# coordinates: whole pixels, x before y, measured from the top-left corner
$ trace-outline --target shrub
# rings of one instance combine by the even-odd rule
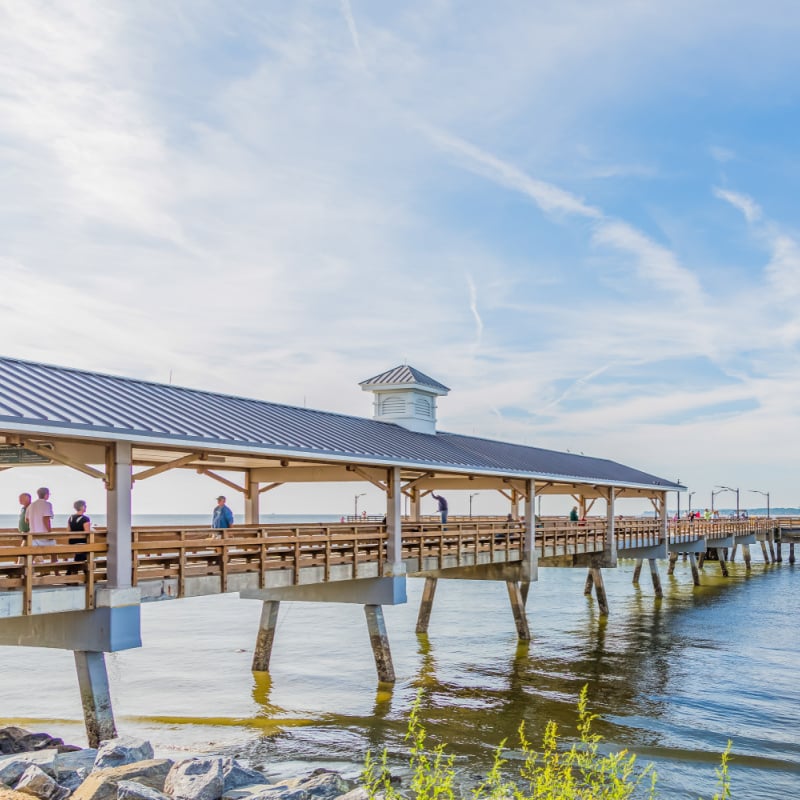
[[[492,766],[482,781],[472,792],[473,800],[621,800],[643,797],[653,800],[657,798],[657,774],[652,763],[638,769],[635,756],[624,749],[604,756],[599,750],[601,737],[592,731],[592,722],[598,717],[587,710],[587,686],[583,687],[578,702],[578,731],[581,738],[568,749],[561,748],[556,724],[550,721],[546,727],[540,752],[535,751],[525,736],[524,722],[517,729],[523,760],[514,779],[507,777],[504,770],[508,762],[503,757],[505,739],[496,749]],[[439,744],[431,750],[426,747],[427,734],[419,718],[420,696],[411,709],[405,740],[409,743],[408,761],[411,773],[408,796],[391,782],[386,749],[377,760],[369,751],[366,756],[362,779],[370,800],[403,800],[407,796],[416,800],[456,800],[454,757],[446,753],[446,744]],[[718,790],[712,800],[727,800],[731,797],[728,764],[731,745],[729,741],[717,770]]]

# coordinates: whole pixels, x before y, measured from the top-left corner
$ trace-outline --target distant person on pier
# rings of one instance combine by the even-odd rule
[[[37,499],[28,506],[26,512],[26,521],[29,527],[29,532],[33,534],[49,533],[52,531],[53,509],[52,505],[49,501],[50,493],[49,488],[42,487],[37,490]],[[33,538],[32,545],[37,546],[49,546],[57,544],[54,538]],[[55,563],[57,559],[56,555],[51,555],[51,562]]]
[[[577,506],[574,506],[571,511],[568,519],[572,522],[579,522],[579,517],[578,510]]]
[[[703,514],[703,519],[706,521],[710,521],[711,517],[711,513],[708,508],[705,508]]]
[[[73,505],[75,513],[68,518],[67,527],[70,532],[77,533],[77,532],[86,533],[91,530],[91,520],[86,514],[87,505],[85,501],[81,500],[76,500]],[[69,539],[69,544],[86,544],[87,538],[84,536]],[[74,557],[74,562],[85,562],[87,559],[87,553],[77,553]]]
[[[226,529],[232,527],[234,520],[233,512],[226,504],[226,496],[219,496],[217,499],[217,506],[213,509],[212,518],[212,528],[217,529]]]
[[[21,493],[18,499],[21,506],[18,522],[18,531],[21,533],[26,533],[30,532],[30,527],[26,518],[27,510],[31,504],[32,496],[28,493]]]
[[[448,503],[446,499],[441,495],[437,495],[433,492],[431,492],[431,496],[437,501],[438,505],[438,512],[441,516],[441,522],[443,525],[447,523],[448,511]]]

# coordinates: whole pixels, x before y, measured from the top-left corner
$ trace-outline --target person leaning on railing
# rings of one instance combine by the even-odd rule
[[[77,532],[88,533],[91,529],[91,519],[85,514],[87,507],[86,502],[82,500],[78,500],[74,502],[73,507],[76,513],[70,516],[67,523],[68,530],[73,533]],[[69,537],[69,544],[85,544],[87,540],[86,535],[78,538]],[[87,553],[77,553],[74,556],[75,563],[87,561]],[[76,566],[69,571],[74,572],[78,571]]]

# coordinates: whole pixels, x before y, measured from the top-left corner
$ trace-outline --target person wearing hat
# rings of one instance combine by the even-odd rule
[[[233,512],[226,504],[226,496],[219,496],[217,499],[217,506],[213,509],[212,518],[212,528],[217,529],[226,529],[232,527],[234,520]]]

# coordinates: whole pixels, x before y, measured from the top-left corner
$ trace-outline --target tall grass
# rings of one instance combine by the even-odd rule
[[[567,749],[561,745],[556,724],[552,720],[547,724],[540,753],[536,751],[525,736],[524,722],[517,731],[523,759],[512,778],[506,772],[508,761],[503,758],[505,739],[496,749],[492,766],[472,793],[473,800],[626,800],[630,798],[658,799],[657,774],[653,765],[638,766],[636,756],[625,749],[605,755],[600,752],[601,736],[592,731],[592,723],[598,716],[589,712],[587,706],[587,687],[583,687],[578,702],[578,724],[579,740]],[[455,786],[454,757],[447,754],[444,742],[429,748],[425,728],[419,720],[419,696],[410,713],[406,737],[411,780],[406,792],[397,788],[391,780],[386,749],[377,759],[368,751],[361,779],[371,800],[455,800],[461,797]],[[716,772],[718,780],[717,791],[711,800],[729,800],[731,796],[728,764],[731,745],[730,740]]]

